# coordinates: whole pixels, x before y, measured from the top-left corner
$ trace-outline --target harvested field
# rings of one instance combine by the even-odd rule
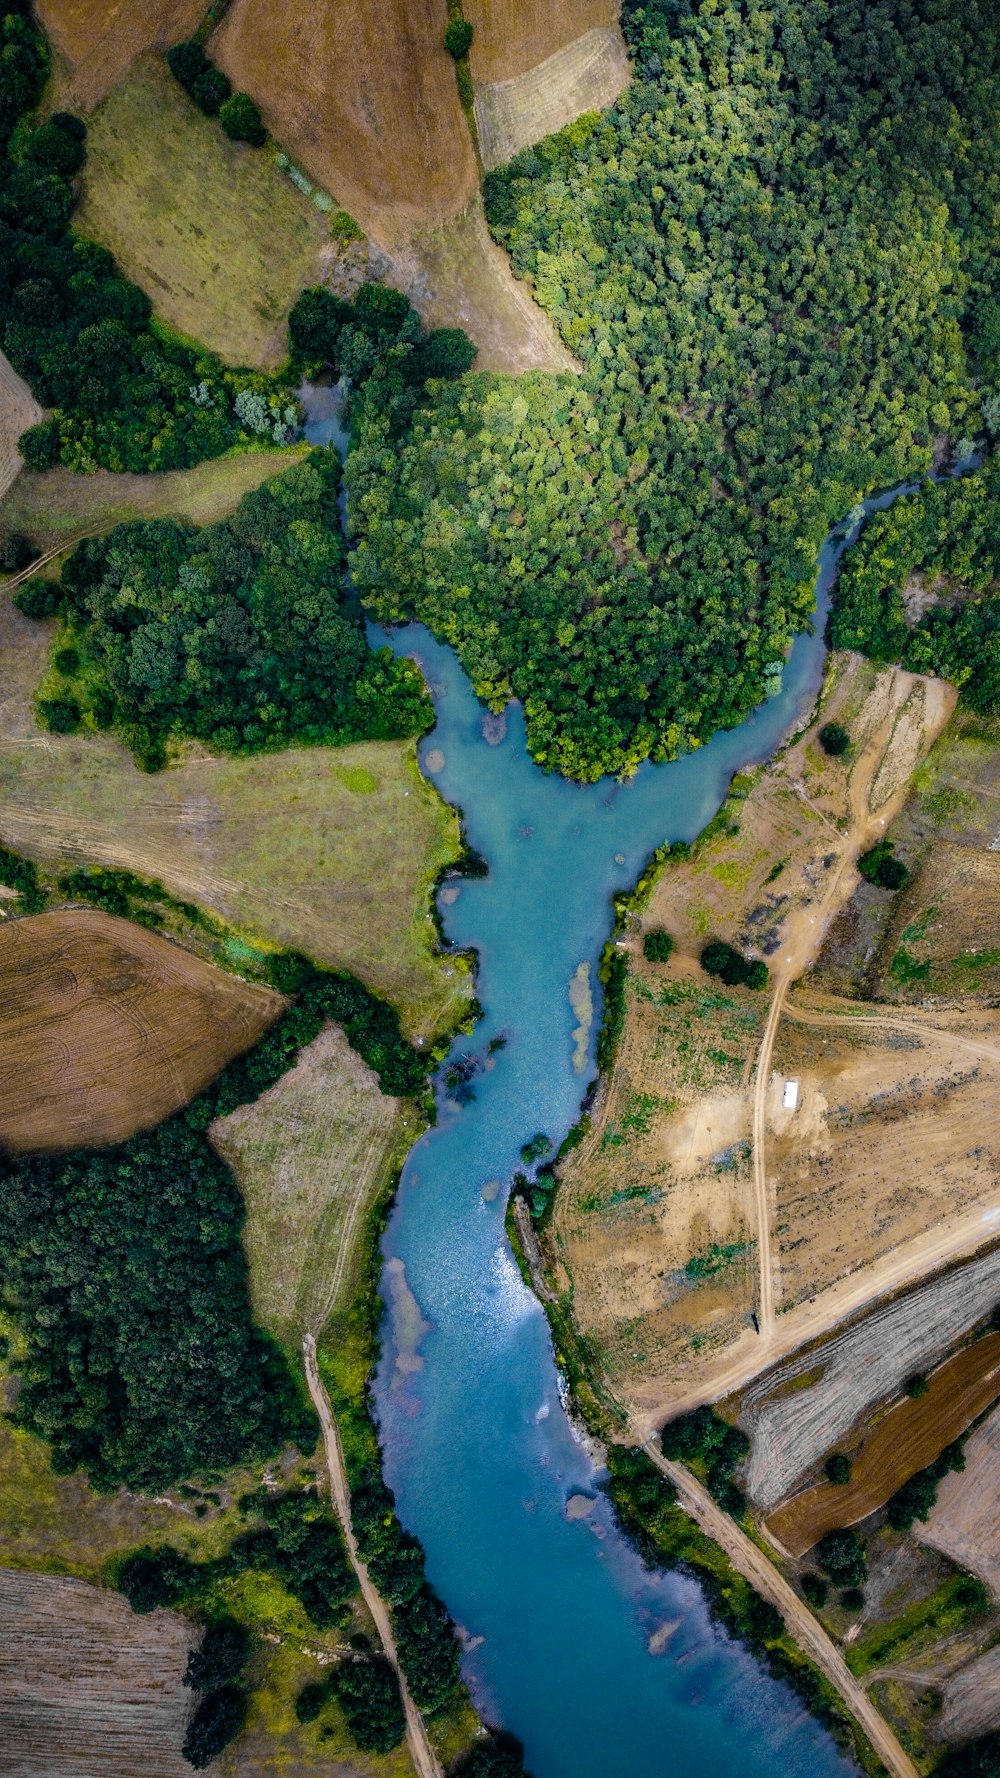
[[[991,1333],[955,1354],[931,1375],[926,1396],[902,1400],[872,1426],[852,1459],[852,1475],[849,1484],[837,1486],[825,1480],[793,1497],[768,1518],[768,1530],[793,1557],[801,1558],[829,1529],[852,1525],[872,1514],[916,1472],[929,1466],[1000,1394],[1000,1333]]]
[[[669,966],[647,963],[637,934],[628,938],[630,977],[624,1031],[616,1066],[598,1097],[591,1134],[563,1165],[548,1247],[560,1287],[573,1290],[573,1315],[594,1346],[615,1390],[641,1414],[643,1427],[675,1410],[678,1396],[724,1377],[736,1349],[764,1365],[769,1337],[760,1283],[784,1264],[785,1220],[755,1188],[752,1146],[755,1072],[773,995],[803,971],[827,922],[852,889],[855,857],[879,832],[905,791],[907,779],[954,706],[954,694],[932,682],[842,655],[832,657],[819,713],[811,727],[768,766],[735,779],[728,803],[688,860],[667,865],[643,918],[643,928],[665,928],[676,944]],[[698,960],[705,941],[716,936],[767,960],[774,974],[769,992],[725,989],[703,974]],[[833,717],[847,725],[855,743],[847,758],[830,759],[817,744],[818,728]],[[764,1265],[760,1263],[761,1198],[769,1212]],[[751,1311],[759,1311],[765,1344],[753,1327]]]
[[[470,132],[459,101],[453,63],[442,45],[447,16],[444,0],[368,0],[362,8],[348,0],[291,0],[277,9],[270,0],[234,0],[209,43],[209,52],[237,87],[254,95],[270,129],[295,160],[384,246],[420,225],[455,216],[471,198],[478,182]]]
[[[630,79],[631,67],[620,29],[617,24],[589,30],[577,40],[567,44],[519,76],[479,86],[475,98],[475,113],[481,156],[487,169],[502,165],[523,148],[559,130],[585,112],[601,110],[613,103]]]
[[[994,1249],[882,1304],[836,1335],[807,1347],[751,1383],[742,1393],[738,1420],[752,1436],[753,1446],[746,1468],[747,1490],[754,1503],[766,1511],[774,1507],[832,1450],[849,1444],[852,1430],[863,1423],[876,1403],[894,1398],[909,1375],[927,1371],[1000,1301],[1000,1249]]]
[[[200,525],[213,523],[231,514],[243,494],[302,459],[305,448],[257,451],[206,461],[193,469],[139,475],[101,470],[82,476],[60,466],[42,473],[23,470],[0,504],[0,527],[25,533],[41,553],[62,544],[71,545],[83,534],[104,532],[127,520],[169,517]]]
[[[38,0],[38,13],[43,26],[57,53],[58,105],[88,112],[117,85],[138,55],[150,49],[163,50],[194,32],[205,13],[205,0]]]
[[[301,289],[318,281],[330,250],[328,222],[261,151],[230,141],[215,119],[204,116],[159,59],[142,58],[91,119],[75,227],[112,251],[126,275],[148,292],[158,315],[235,366],[276,367],[287,358],[287,316]]]
[[[43,415],[43,410],[34,399],[29,387],[17,374],[4,354],[0,351],[0,499],[4,496],[23,468],[23,461],[17,448],[17,442],[22,432],[39,421]]]
[[[965,1445],[966,1468],[963,1473],[947,1475],[938,1486],[938,1498],[925,1526],[918,1531],[921,1540],[942,1551],[960,1565],[978,1574],[996,1595],[1000,1595],[1000,1412],[994,1412],[972,1435]]]
[[[479,193],[460,216],[436,226],[417,230],[409,241],[383,261],[386,280],[404,290],[428,326],[462,326],[480,350],[475,368],[517,374],[534,368],[559,372],[580,368],[559,340],[551,321],[534,301],[528,283],[514,278],[507,255],[490,239]]]
[[[894,1009],[891,1023],[880,1024],[877,1009],[799,994],[790,1000],[775,1042],[767,1101],[767,1166],[774,1196],[774,1225],[780,1257],[780,1305],[787,1311],[925,1232],[930,1224],[940,1227],[978,1206],[1000,1212],[997,1182],[1000,1169],[997,1106],[1000,1095],[1000,1016],[977,1008],[975,1016]],[[799,1080],[798,1106],[793,1112],[782,1107],[783,1081]]]
[[[936,1726],[940,1739],[947,1745],[984,1735],[1000,1728],[1000,1646],[996,1646],[954,1674],[943,1687],[944,1707]]]
[[[165,1610],[137,1616],[119,1594],[70,1578],[0,1569],[0,1743],[5,1771],[17,1778],[164,1778],[188,1778],[191,1769],[181,1756],[181,1746],[194,1699],[181,1682],[189,1651],[197,1639],[193,1626],[177,1614]]]
[[[300,948],[322,962],[351,969],[398,1006],[409,1033],[426,1038],[467,1002],[469,977],[454,963],[435,955],[436,936],[429,912],[429,885],[438,869],[458,855],[458,821],[415,770],[412,745],[372,742],[341,748],[295,749],[254,758],[210,757],[192,746],[180,764],[152,776],[139,771],[123,748],[107,734],[59,736],[37,730],[31,699],[46,667],[52,626],[30,621],[0,598],[0,648],[6,665],[0,695],[0,841],[52,868],[89,864],[128,868],[267,941]]]
[[[0,1144],[15,1152],[107,1146],[158,1124],[199,1092],[234,1057],[250,1048],[287,1003],[278,994],[226,974],[149,931],[94,909],[69,909],[9,922],[0,929],[0,1071],[5,1085],[0,1104]]]
[[[913,874],[902,894],[890,897],[862,883],[831,928],[813,973],[817,982],[833,991],[907,1003],[919,1002],[929,995],[951,1004],[994,1001],[1000,988],[1000,799],[1000,724],[988,723],[961,707],[914,777],[912,792],[887,833]]]
[[[477,86],[516,79],[594,30],[617,26],[618,8],[614,0],[561,0],[557,7],[544,0],[465,0],[463,11],[476,31],[470,53],[470,67]]]
[[[373,1074],[350,1047],[340,1030],[330,1027],[303,1051],[295,1067],[254,1103],[213,1124],[210,1134],[215,1148],[233,1168],[248,1210],[242,1237],[247,1251],[254,1318],[297,1352],[305,1330],[318,1335],[338,1301],[354,1284],[352,1238],[364,1228],[368,1209],[412,1141],[413,1117],[409,1129],[399,1102],[383,1095]]]

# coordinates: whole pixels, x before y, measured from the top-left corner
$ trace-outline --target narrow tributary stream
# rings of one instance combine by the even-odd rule
[[[489,876],[445,888],[441,913],[449,940],[476,949],[483,1020],[448,1059],[482,1054],[493,1036],[507,1040],[474,1080],[474,1098],[461,1105],[441,1090],[439,1122],[410,1151],[385,1243],[386,1347],[376,1386],[386,1471],[403,1522],[425,1545],[429,1575],[467,1638],[464,1671],[482,1714],[521,1737],[534,1778],[728,1778],[831,1778],[852,1768],[793,1696],[712,1624],[698,1585],[681,1576],[649,1576],[616,1528],[591,1461],[563,1412],[548,1325],[514,1265],[504,1233],[504,1205],[522,1144],[539,1130],[559,1144],[592,1077],[600,1000],[595,968],[611,921],[610,896],[634,883],[651,851],[666,840],[693,839],[720,806],[734,770],[768,757],[814,699],[822,674],[824,621],[840,545],[829,539],[820,556],[815,633],[795,639],[778,693],[736,729],[673,765],[643,767],[632,781],[582,787],[540,771],[526,753],[523,713],[511,705],[498,737],[452,651],[416,624],[387,633],[372,626],[371,639],[420,660],[434,699],[438,724],[420,746],[421,768],[446,799],[463,811],[468,842],[489,862]],[[588,967],[594,1021],[583,1043],[568,990],[582,963]],[[329,403],[326,415],[312,409],[308,434],[316,443],[340,438]],[[580,1493],[595,1501],[584,1517],[567,1516],[567,1502]],[[896,491],[866,502],[868,510],[890,504]]]

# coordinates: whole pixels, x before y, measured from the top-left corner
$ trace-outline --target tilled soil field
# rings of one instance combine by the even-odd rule
[[[136,1616],[122,1596],[71,1578],[0,1569],[0,1766],[12,1778],[188,1778],[191,1770],[180,1751],[195,1696],[181,1685],[182,1676],[196,1633],[185,1619],[167,1610]]]
[[[873,1425],[852,1457],[852,1477],[847,1485],[835,1485],[825,1480],[793,1497],[768,1519],[768,1529],[791,1555],[800,1559],[829,1529],[856,1524],[877,1510],[908,1478],[927,1466],[988,1407],[1000,1392],[1000,1333],[991,1333],[957,1353],[933,1373],[925,1396],[903,1399]]]
[[[509,80],[522,75],[593,30],[617,25],[618,9],[613,0],[562,0],[555,6],[548,0],[464,0],[463,9],[475,32],[469,61],[476,85]]]
[[[138,55],[149,49],[165,50],[168,46],[191,35],[205,14],[205,0],[39,0],[38,15],[64,66],[59,83],[59,103],[87,112],[112,90]]]
[[[937,1502],[919,1535],[922,1541],[929,1543],[963,1566],[980,1575],[996,1594],[1000,1594],[1000,1412],[994,1412],[965,1444],[966,1469],[961,1473],[948,1475],[939,1485]],[[1000,1702],[996,1712],[1000,1718]]]
[[[486,168],[494,168],[509,160],[522,148],[557,131],[585,112],[603,109],[615,100],[630,78],[631,65],[618,27],[590,30],[520,76],[481,86],[476,92],[475,111],[481,155]]]
[[[786,1497],[831,1449],[841,1447],[878,1401],[893,1399],[909,1375],[927,1370],[996,1305],[1000,1295],[1000,1249],[995,1248],[887,1302],[837,1335],[807,1348],[750,1384],[743,1392],[738,1419],[754,1440],[747,1466],[747,1489],[755,1504],[767,1510]]]
[[[117,1143],[138,1130],[152,1128],[196,1094],[229,1060],[250,1048],[286,1003],[277,993],[239,981],[150,932],[93,909],[68,909],[11,922],[0,928],[0,1073],[5,1084],[0,1103],[0,1143],[13,1151],[55,1151]]]

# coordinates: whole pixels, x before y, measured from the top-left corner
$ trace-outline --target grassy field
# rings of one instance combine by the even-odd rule
[[[102,533],[127,520],[169,517],[201,525],[213,523],[229,515],[244,494],[305,456],[304,448],[254,451],[204,462],[193,469],[141,475],[98,470],[93,475],[77,475],[62,467],[41,473],[23,470],[0,503],[0,528],[25,533],[41,553],[65,543],[69,545],[84,533]]]
[[[768,1529],[793,1556],[799,1559],[830,1528],[855,1524],[872,1514],[910,1477],[936,1460],[943,1448],[961,1435],[1000,1393],[1000,1334],[992,1333],[957,1352],[932,1374],[925,1397],[902,1400],[875,1421],[853,1456],[850,1483],[837,1486],[826,1480],[800,1493],[769,1517]]]
[[[286,1004],[280,995],[223,973],[154,933],[95,909],[68,909],[10,921],[0,929],[0,1071],[5,1085],[0,1105],[0,1143],[15,1152],[106,1146],[158,1124],[201,1090],[235,1056],[249,1050]]]
[[[380,1092],[377,1082],[337,1028],[329,1028],[303,1052],[296,1066],[258,1100],[212,1126],[212,1143],[233,1168],[248,1209],[243,1239],[248,1255],[255,1321],[265,1326],[297,1356],[303,1332],[319,1333],[333,1310],[357,1287],[356,1247],[370,1209],[416,1134],[416,1114]]]
[[[126,274],[150,294],[156,313],[185,335],[198,339],[232,365],[276,366],[287,356],[286,316],[302,288],[318,281],[329,233],[326,220],[263,153],[230,141],[215,119],[205,118],[157,57],[140,59],[90,120],[81,201],[74,215],[74,228],[112,250]]]
[[[457,962],[435,956],[436,935],[429,911],[429,885],[440,867],[458,856],[458,822],[416,771],[412,744],[368,743],[342,748],[295,749],[254,758],[213,757],[192,746],[181,763],[155,775],[142,774],[122,747],[106,734],[63,736],[39,732],[31,700],[46,668],[52,625],[27,620],[0,594],[0,644],[6,666],[0,696],[0,841],[50,867],[89,864],[122,867],[162,882],[171,893],[214,912],[252,937],[303,950],[321,962],[350,969],[398,1006],[409,1034],[425,1039],[456,1016],[468,1000],[470,979]]]

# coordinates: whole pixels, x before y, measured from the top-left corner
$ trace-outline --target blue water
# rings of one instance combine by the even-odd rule
[[[547,1322],[516,1269],[504,1233],[504,1205],[523,1142],[541,1130],[558,1146],[592,1077],[600,1006],[595,966],[611,925],[610,896],[633,883],[652,850],[666,840],[693,839],[720,805],[735,770],[766,758],[811,706],[822,677],[822,630],[841,542],[827,541],[818,563],[816,632],[795,639],[779,692],[740,726],[675,764],[643,767],[631,782],[579,786],[540,771],[526,754],[524,714],[511,705],[503,739],[491,746],[483,713],[453,652],[416,624],[389,632],[370,625],[370,640],[419,659],[433,695],[438,724],[420,746],[422,768],[448,801],[462,808],[468,841],[490,863],[489,879],[465,881],[441,909],[448,939],[478,952],[477,988],[485,1018],[448,1058],[482,1055],[491,1037],[507,1040],[475,1080],[473,1101],[458,1105],[442,1088],[439,1121],[410,1151],[385,1241],[386,1340],[375,1388],[387,1474],[403,1523],[423,1541],[430,1578],[467,1637],[464,1673],[482,1715],[521,1737],[533,1778],[728,1778],[828,1778],[854,1770],[788,1691],[710,1622],[698,1585],[681,1576],[648,1575],[616,1529],[588,1454],[564,1415]],[[580,962],[589,962],[595,1005],[585,1067],[574,1068],[569,983]],[[313,442],[344,442],[330,396],[306,429]],[[568,1521],[566,1497],[578,1489],[597,1498],[588,1519]],[[896,491],[865,502],[868,511],[889,504]],[[663,1630],[658,1655],[647,1644]]]

